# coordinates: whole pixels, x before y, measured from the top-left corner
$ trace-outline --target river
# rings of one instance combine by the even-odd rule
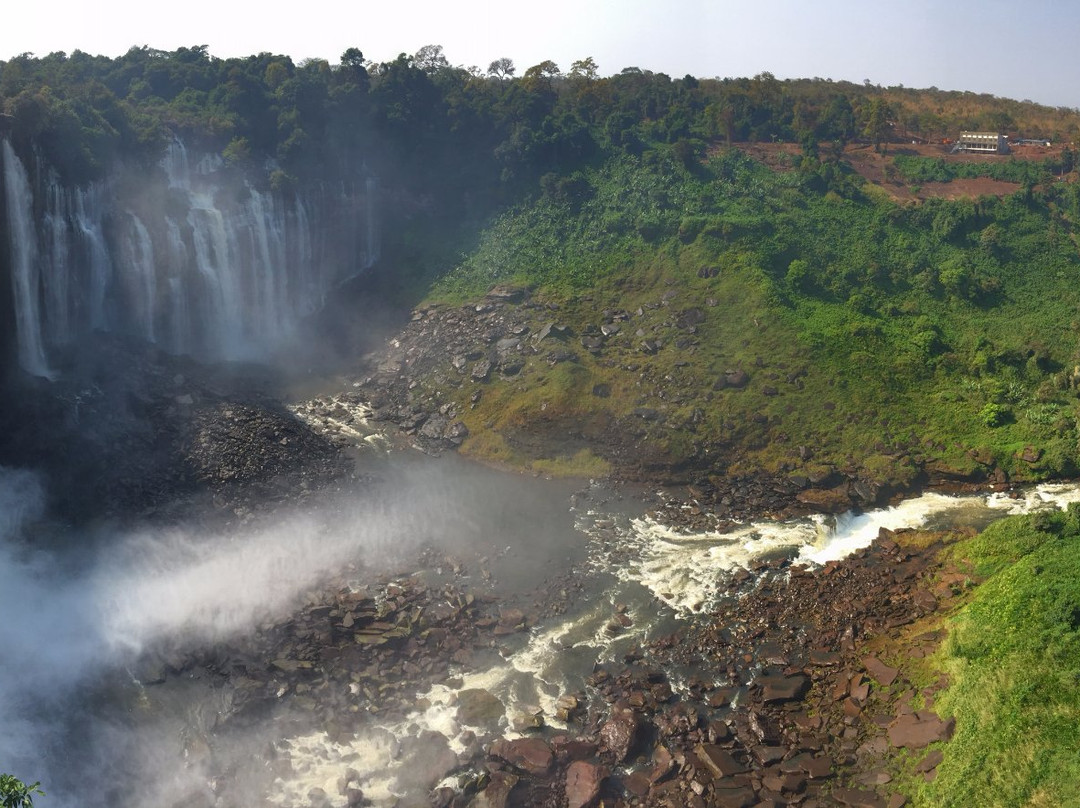
[[[1042,485],[1019,493],[954,497],[930,493],[869,513],[741,525],[729,532],[687,534],[658,523],[645,512],[653,497],[624,488],[539,479],[482,468],[454,456],[437,458],[371,451],[363,484],[304,512],[284,510],[259,515],[252,523],[209,533],[191,526],[151,527],[104,536],[72,536],[45,511],[46,481],[20,470],[0,469],[0,668],[0,768],[44,785],[40,806],[344,805],[342,776],[376,807],[425,798],[431,783],[416,774],[428,765],[433,748],[409,740],[433,739],[462,759],[486,739],[521,735],[538,714],[550,732],[567,728],[559,719],[560,697],[587,691],[586,681],[599,663],[615,660],[688,621],[700,620],[728,593],[732,572],[781,555],[810,565],[838,559],[872,542],[880,528],[982,526],[1001,516],[1080,501],[1080,488],[1072,484]],[[238,684],[206,664],[184,666],[184,655],[227,659],[248,635],[267,631],[314,602],[331,579],[336,586],[377,593],[396,579],[435,593],[451,587],[527,615],[527,629],[497,634],[486,650],[446,665],[446,676],[415,691],[414,707],[381,715],[358,685],[342,685],[338,699],[359,731],[341,733],[298,687],[285,688],[278,703],[240,714]],[[472,725],[462,718],[461,700],[486,690],[502,706]],[[670,672],[675,692],[685,685],[682,672]]]

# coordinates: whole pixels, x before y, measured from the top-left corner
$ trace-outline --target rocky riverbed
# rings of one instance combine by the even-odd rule
[[[875,544],[844,561],[807,568],[780,557],[734,571],[718,607],[683,620],[677,629],[623,647],[616,657],[597,663],[578,688],[554,694],[547,712],[538,705],[504,702],[491,691],[467,682],[583,597],[580,578],[571,572],[515,599],[496,598],[483,571],[486,561],[426,550],[417,564],[444,575],[428,583],[414,575],[389,575],[360,587],[340,583],[292,616],[235,645],[158,663],[152,683],[195,674],[217,678],[233,692],[231,714],[215,730],[225,736],[252,716],[274,713],[281,739],[270,744],[273,804],[292,806],[571,806],[901,806],[905,800],[890,788],[899,755],[918,754],[918,770],[930,778],[941,754],[926,747],[951,735],[951,724],[933,713],[933,695],[943,680],[920,688],[904,678],[904,656],[927,655],[942,638],[933,621],[961,590],[960,578],[941,568],[935,557],[948,535],[882,532]],[[214,805],[231,798],[228,773],[216,771],[212,756],[205,761],[213,790],[189,795],[185,806]],[[615,637],[642,617],[615,603],[606,631]],[[435,726],[420,718],[438,707],[446,716]],[[391,746],[372,751],[371,740],[381,732]],[[373,762],[392,774],[371,780]]]
[[[342,806],[606,806],[903,805],[892,784],[898,757],[917,753],[919,773],[931,778],[940,754],[926,747],[949,736],[952,727],[932,712],[936,683],[907,681],[904,659],[928,654],[941,639],[933,616],[949,606],[964,582],[934,560],[941,540],[884,532],[874,544],[844,561],[801,566],[790,553],[766,554],[715,578],[717,597],[675,614],[671,593],[659,592],[650,605],[605,604],[599,643],[621,638],[578,679],[540,704],[519,697],[507,703],[484,685],[484,675],[560,620],[603,598],[579,563],[509,592],[499,589],[492,556],[459,557],[434,544],[397,573],[331,580],[310,593],[303,609],[255,628],[248,637],[208,646],[156,648],[141,663],[136,678],[150,693],[196,677],[229,694],[228,708],[185,756],[200,781],[176,804],[191,808],[243,803],[232,760],[216,751],[217,740],[273,717],[259,789],[273,805]],[[527,358],[541,356],[553,367],[613,345],[631,314],[605,311],[597,333],[567,334],[554,310],[513,289],[501,289],[477,306],[425,309],[336,392],[284,405],[274,381],[258,368],[209,368],[115,344],[111,359],[47,388],[41,384],[3,403],[5,462],[40,464],[58,491],[79,492],[58,502],[61,515],[174,522],[198,515],[231,524],[258,523],[275,503],[317,503],[363,478],[353,461],[357,449],[413,446],[433,454],[457,449],[470,434],[459,399],[439,392],[464,389],[473,403],[483,398],[489,378],[513,378]],[[663,493],[638,493],[635,506],[674,530],[724,533],[752,517],[834,512],[879,501],[891,494],[850,470],[826,468],[815,476],[707,473],[700,462],[675,462],[647,438],[668,421],[662,412],[636,411],[575,426],[553,420],[515,438],[521,446],[555,436],[568,446],[603,446],[617,478],[654,483]],[[695,317],[686,310],[671,320],[691,349]],[[615,537],[603,563],[614,567],[634,554]],[[749,384],[748,374],[740,369],[722,375],[725,388]],[[648,633],[635,633],[647,610],[663,616]],[[587,489],[570,500],[572,508],[591,497]],[[360,770],[374,762],[387,776]],[[643,355],[662,346],[643,340]]]

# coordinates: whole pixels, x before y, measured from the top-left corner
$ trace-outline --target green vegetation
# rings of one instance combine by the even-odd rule
[[[1075,366],[1080,358],[1080,260],[1072,237],[1078,185],[1059,183],[1002,199],[930,200],[916,206],[902,206],[863,183],[841,163],[804,157],[793,170],[775,171],[734,149],[715,149],[710,158],[687,168],[672,149],[658,145],[639,156],[623,154],[576,174],[574,202],[548,192],[501,215],[481,236],[477,249],[435,285],[430,298],[454,303],[480,296],[496,282],[525,283],[561,305],[564,319],[581,329],[605,309],[644,310],[637,319],[666,346],[649,359],[645,372],[654,382],[673,377],[686,392],[681,400],[663,400],[660,383],[653,390],[619,371],[642,357],[634,340],[611,340],[602,360],[581,359],[591,383],[609,383],[617,393],[601,405],[623,415],[640,406],[657,406],[674,416],[660,441],[675,445],[691,411],[703,410],[690,440],[715,449],[713,463],[735,446],[754,465],[778,471],[801,470],[795,447],[813,446],[816,462],[860,468],[880,484],[906,486],[926,457],[939,459],[958,475],[995,465],[1022,479],[1075,474],[1078,449]],[[679,306],[705,312],[686,347],[678,348],[677,311],[648,313],[672,289]],[[757,367],[768,381],[736,391],[711,392],[713,381],[727,369]],[[476,424],[497,415],[508,402],[478,409]],[[544,369],[539,364],[525,368],[523,380]],[[584,306],[574,299],[587,291],[592,301]]]
[[[917,804],[939,806],[1080,806],[1080,669],[1080,505],[1072,504],[1066,512],[1042,512],[997,522],[980,535],[952,548],[953,556],[970,564],[976,576],[990,576],[975,591],[970,601],[952,621],[948,639],[934,661],[950,674],[950,687],[939,695],[935,707],[941,714],[957,717],[955,738],[943,746],[945,757],[935,780],[916,787]]]
[[[32,808],[34,795],[45,795],[39,788],[40,783],[34,783],[30,785],[25,784],[10,774],[0,774],[0,808]]]
[[[948,182],[958,179],[982,177],[1028,185],[1044,182],[1055,176],[1071,169],[1075,156],[1067,148],[1059,159],[1032,160],[1012,159],[1003,161],[995,160],[991,162],[950,162],[943,158],[920,157],[898,154],[893,161],[896,171],[902,179],[909,183]]]

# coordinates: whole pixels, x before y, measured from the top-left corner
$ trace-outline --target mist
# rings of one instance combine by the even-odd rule
[[[46,482],[28,472],[0,468],[0,669],[0,768],[30,782],[40,780],[47,793],[42,806],[164,805],[207,786],[194,739],[212,732],[218,717],[228,711],[229,689],[197,681],[171,683],[169,693],[154,692],[155,699],[176,699],[176,715],[147,714],[140,701],[142,671],[155,660],[173,659],[248,635],[285,618],[314,597],[330,579],[361,585],[413,561],[421,547],[432,545],[447,553],[506,551],[512,540],[528,558],[531,551],[559,555],[562,537],[574,533],[551,505],[566,492],[523,479],[505,478],[454,459],[446,463],[429,461],[388,467],[380,481],[315,511],[279,510],[264,514],[253,528],[206,533],[190,527],[144,528],[87,543],[68,535],[55,552],[37,549],[34,539],[59,529],[44,510]],[[272,728],[254,726],[245,739],[231,738],[225,756],[261,758]],[[537,562],[512,560],[534,582]]]

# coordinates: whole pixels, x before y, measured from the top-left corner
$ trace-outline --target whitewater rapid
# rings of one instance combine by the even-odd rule
[[[216,647],[287,617],[315,594],[322,579],[342,573],[362,581],[382,558],[402,565],[432,543],[454,556],[483,551],[494,581],[464,580],[462,586],[495,585],[521,592],[568,575],[582,586],[565,613],[500,640],[483,665],[453,667],[451,678],[416,694],[416,710],[391,722],[373,716],[367,729],[350,741],[314,725],[298,732],[269,723],[252,728],[249,749],[232,752],[230,779],[255,783],[261,797],[283,808],[308,806],[313,788],[334,796],[346,768],[374,806],[389,806],[411,789],[423,750],[400,742],[404,738],[437,737],[456,755],[483,738],[514,736],[515,717],[537,714],[558,729],[558,698],[583,691],[591,671],[707,612],[727,596],[732,573],[778,555],[811,565],[838,559],[872,543],[880,529],[982,527],[999,517],[1080,502],[1080,485],[1046,484],[1019,493],[955,497],[929,493],[887,508],[826,518],[749,522],[726,532],[680,532],[642,515],[643,503],[615,498],[600,484],[573,498],[569,487],[477,469],[462,461],[424,460],[389,480],[375,495],[340,504],[334,513],[280,513],[256,528],[208,536],[180,528],[134,531],[84,551],[72,536],[61,553],[40,548],[65,528],[49,522],[43,482],[28,472],[0,468],[0,682],[0,767],[46,784],[52,793],[42,806],[169,805],[180,795],[210,793],[209,744],[231,708],[226,687],[178,678],[148,691],[138,683],[139,658],[146,649]],[[505,707],[489,726],[467,726],[458,718],[458,701],[465,690],[485,690]],[[122,782],[139,778],[139,789],[86,790],[85,782]],[[276,762],[273,773],[267,769],[269,747]]]

